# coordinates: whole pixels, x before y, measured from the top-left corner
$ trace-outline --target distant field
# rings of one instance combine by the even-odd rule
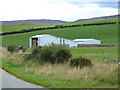
[[[107,25],[97,26],[93,26],[77,27],[66,28],[58,29],[51,29],[32,32],[19,34],[10,35],[2,36],[2,44],[5,45],[13,45],[20,46],[18,45],[23,46],[29,46],[29,39],[31,36],[43,34],[50,34],[55,36],[69,39],[74,40],[72,39],[76,39],[80,38],[78,39],[92,38],[96,39],[101,40],[102,44],[117,44],[118,42],[118,24],[113,24],[115,25]],[[14,28],[14,25],[13,26]]]
[[[0,30],[0,33],[8,32],[16,31],[20,31],[24,29],[36,28],[50,26],[48,25],[35,24],[18,24],[16,25],[8,25],[2,26],[2,32]]]
[[[102,23],[113,22],[117,22],[118,24],[118,19],[101,19],[99,20],[91,20],[78,22],[73,22],[61,24],[62,25],[72,25],[83,24],[87,24],[98,23]]]
[[[0,33],[9,32],[18,31],[20,31],[24,29],[38,28],[43,27],[51,27],[56,25],[45,25],[39,24],[35,24],[27,23],[29,24],[25,23],[27,24],[22,24],[12,25],[8,25],[2,26],[2,32],[0,30]],[[118,20],[116,19],[106,19],[108,20],[104,19],[100,19],[102,20],[92,20],[77,22],[72,22],[68,23],[58,24],[59,25],[78,25],[85,24],[98,23],[104,23],[107,22],[105,23],[110,22],[117,22],[118,24]]]
[[[111,58],[118,61],[118,48],[116,47],[92,47],[88,48],[90,47],[86,47],[84,48],[70,48],[71,54],[72,52],[72,57],[75,58],[82,56],[88,58],[93,61],[98,62],[102,62],[103,60],[103,51],[105,56],[105,57],[109,58],[110,55],[110,59]],[[105,61],[108,61],[108,59],[105,59]]]

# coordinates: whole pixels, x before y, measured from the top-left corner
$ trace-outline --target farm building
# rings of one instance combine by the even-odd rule
[[[72,40],[78,43],[79,44],[101,44],[101,41],[100,40],[92,39],[74,39],[76,40]]]
[[[36,46],[41,46],[48,45],[52,43],[56,44],[63,45],[71,47],[76,47],[80,44],[100,44],[100,41],[98,40],[92,39],[88,40],[87,38],[87,40],[83,39],[80,40],[80,39],[71,40],[63,38],[53,36],[48,34],[43,34],[45,35],[37,35],[30,37],[30,48]]]

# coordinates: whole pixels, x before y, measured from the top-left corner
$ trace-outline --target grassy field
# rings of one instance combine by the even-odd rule
[[[37,24],[33,24],[27,23],[29,24],[22,24],[12,25],[8,25],[2,26],[2,31],[0,31],[0,33],[9,32],[16,31],[20,31],[24,29],[37,28],[43,27],[47,27],[56,26],[54,25],[45,25]],[[68,23],[58,24],[59,25],[75,25],[84,24],[97,23],[111,22],[117,22],[118,24],[118,20],[116,19],[110,19],[104,20],[106,19],[103,19],[99,20],[93,20],[78,22],[72,22]]]
[[[118,24],[113,24],[115,25],[110,25],[94,26],[78,27],[74,27],[68,28],[58,29],[44,30],[32,32],[19,34],[10,35],[2,36],[2,44],[5,45],[13,45],[20,46],[18,45],[23,46],[29,46],[29,39],[31,36],[43,34],[49,34],[59,37],[61,37],[73,40],[73,39],[77,39],[80,38],[78,39],[92,38],[96,39],[101,40],[102,44],[117,44],[118,42]]]
[[[78,22],[73,22],[61,24],[62,25],[75,25],[82,24],[86,24],[99,23],[103,23],[107,22],[105,23],[110,22],[114,22],[118,23],[118,19],[101,19],[99,20],[91,20]]]
[[[50,25],[46,25],[36,24],[32,24],[28,23],[30,24],[24,24],[10,25],[6,25],[2,26],[2,32],[0,32],[0,33],[9,32],[16,31],[20,31],[24,29],[37,28],[42,27],[46,27]]]
[[[2,66],[6,71],[11,73],[17,77],[27,81],[30,82],[43,86],[49,88],[118,88],[118,64],[110,64],[94,63],[94,65],[90,68],[91,67],[86,67],[82,69],[78,68],[74,68],[70,67],[69,63],[61,64],[56,64],[52,65],[48,63],[42,65],[38,62],[33,60],[34,61],[24,61],[24,54],[18,53],[14,53],[12,54],[6,51],[6,49],[0,48],[3,52],[2,60],[3,58]]]
[[[118,48],[116,47],[90,47],[92,48],[86,47],[88,48],[70,48],[70,50],[73,56],[72,57],[74,58],[82,56],[88,58],[93,61],[98,62],[102,62],[103,60],[103,51],[105,56],[105,57],[109,58],[109,56],[113,59],[118,61]],[[104,59],[107,61],[108,61],[108,59]]]
[[[29,38],[34,35],[46,34],[50,34],[55,36],[69,39],[74,40],[72,39],[76,39],[80,38],[78,39],[92,38],[96,39],[101,40],[102,44],[117,44],[118,42],[118,24],[113,24],[115,25],[110,25],[94,26],[77,27],[64,28],[60,29],[51,29],[38,31],[26,33],[18,34],[3,36],[2,37],[2,44],[5,45],[13,45],[20,46],[18,45],[23,46],[29,46]],[[44,27],[48,27],[48,25],[32,24],[20,24],[16,25],[7,25],[2,27],[2,32],[21,31],[20,30],[24,29],[35,28]],[[77,22],[65,23],[62,25],[66,25],[81,24],[96,23],[113,22],[118,22],[118,20],[116,19],[106,19],[108,20],[102,19],[104,20],[92,20],[80,22]],[[53,24],[52,26],[54,26]],[[14,40],[14,44],[13,42]]]

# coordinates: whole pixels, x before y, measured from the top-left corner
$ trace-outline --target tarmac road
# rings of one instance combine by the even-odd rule
[[[0,84],[0,89],[1,87],[2,86],[2,88],[41,88],[42,89],[43,87],[44,90],[48,90],[48,89],[41,86],[40,86],[26,82],[17,78],[10,74],[0,68],[0,83],[2,82],[2,85]]]

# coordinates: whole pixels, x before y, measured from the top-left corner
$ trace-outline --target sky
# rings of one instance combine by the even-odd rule
[[[74,21],[80,19],[85,19],[94,17],[105,16],[114,15],[118,14],[118,1],[120,0],[1,0],[0,3],[0,21],[5,21],[18,20],[35,19],[48,19],[57,20],[70,21]]]

